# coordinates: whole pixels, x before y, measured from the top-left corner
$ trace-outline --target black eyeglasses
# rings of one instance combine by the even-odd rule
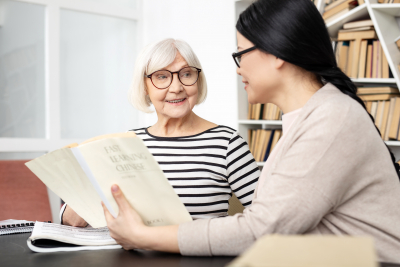
[[[188,66],[190,67],[185,67],[178,71],[174,72],[172,72],[168,70],[160,70],[156,71],[151,74],[147,75],[145,75],[145,77],[150,78],[152,83],[156,88],[161,89],[165,89],[169,87],[172,83],[173,79],[173,74],[177,73],[178,74],[178,78],[181,83],[186,86],[190,86],[195,84],[197,82],[201,69],[194,67]]]
[[[252,47],[247,49],[240,52],[234,53],[232,53],[232,56],[235,62],[238,67],[239,68],[240,68],[240,64],[242,55],[248,52],[252,51],[256,49],[256,46],[254,46]]]

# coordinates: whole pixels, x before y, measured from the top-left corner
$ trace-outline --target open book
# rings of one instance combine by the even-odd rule
[[[88,250],[111,249],[117,249],[122,247],[117,244],[115,240],[111,238],[107,227],[97,228],[88,227],[84,228],[73,227],[50,223],[36,222],[32,234],[27,240],[27,244],[30,249],[35,252],[48,252],[69,251]]]
[[[106,226],[101,200],[115,218],[118,214],[118,206],[111,193],[111,185],[118,184],[130,204],[139,214],[146,225],[155,226],[176,224],[193,220],[175,192],[157,163],[141,139],[132,132],[118,134],[101,136],[87,141],[80,145],[75,144],[49,153],[26,163],[27,167],[55,193],[62,199],[80,216],[93,227],[97,228]]]

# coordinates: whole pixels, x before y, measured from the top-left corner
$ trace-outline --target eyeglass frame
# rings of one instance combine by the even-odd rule
[[[145,77],[150,78],[150,79],[152,83],[156,88],[161,90],[166,89],[172,84],[174,76],[175,73],[177,73],[178,79],[181,84],[185,86],[191,86],[195,84],[198,80],[200,75],[201,69],[200,69],[196,67],[191,66],[187,66],[175,72],[171,72],[172,71],[166,70],[159,70],[155,71],[152,73],[148,75],[144,75]],[[159,71],[167,71],[171,73],[171,81],[169,85],[164,88],[160,88],[156,86],[155,85],[151,78],[154,73],[158,72]],[[186,68],[195,68],[197,71],[198,76],[197,77],[196,81],[192,84],[191,85],[187,85],[183,83],[182,82],[179,76],[179,72]]]
[[[234,61],[238,68],[240,68],[240,62],[238,62],[236,58],[240,57],[244,54],[254,50],[258,47],[254,46],[252,47],[247,49],[240,52],[236,52],[232,53],[232,56]]]

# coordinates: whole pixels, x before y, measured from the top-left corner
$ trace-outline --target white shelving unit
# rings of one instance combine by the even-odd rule
[[[335,39],[344,23],[366,19],[372,19],[378,37],[381,43],[383,50],[387,57],[391,71],[394,77],[389,79],[375,79],[371,78],[359,79],[351,79],[356,85],[383,86],[396,86],[400,89],[400,73],[397,66],[400,64],[400,52],[394,41],[400,34],[400,28],[395,17],[400,17],[400,4],[378,4],[377,0],[365,0],[365,3],[353,9],[349,12],[338,18],[326,25],[330,36]],[[248,108],[247,95],[239,75],[237,80],[238,100],[238,128],[239,132],[244,139],[248,141],[247,133],[249,129],[280,129],[282,125],[282,121],[252,120],[247,120],[247,114]],[[253,2],[248,0],[240,0],[235,2],[236,19],[238,19],[240,13],[248,7]],[[387,141],[386,143],[391,149],[397,160],[400,160],[400,141]],[[324,6],[319,4],[318,7],[322,14]],[[258,162],[258,166],[262,167],[265,162]]]

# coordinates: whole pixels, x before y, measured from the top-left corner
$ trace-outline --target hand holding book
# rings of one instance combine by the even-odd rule
[[[64,212],[62,216],[62,224],[65,225],[77,227],[86,227],[88,224],[85,220],[76,213],[71,207],[67,205]]]
[[[117,185],[113,185],[111,189],[112,194],[118,206],[119,212],[118,216],[114,218],[103,203],[102,204],[110,235],[114,240],[126,250],[137,249],[148,249],[175,253],[179,253],[179,246],[177,241],[178,229],[178,225],[173,225],[153,227],[146,225],[140,215],[131,206],[123,193]]]

